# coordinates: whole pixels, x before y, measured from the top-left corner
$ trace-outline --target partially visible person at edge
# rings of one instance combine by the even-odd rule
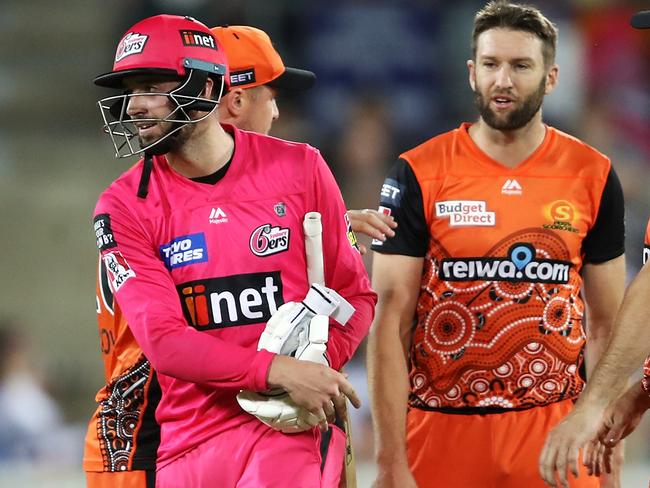
[[[569,471],[575,478],[579,476],[581,462],[593,472],[612,470],[612,449],[636,428],[646,410],[650,409],[650,336],[648,300],[650,296],[650,266],[646,265],[650,258],[650,219],[646,229],[643,256],[643,266],[628,288],[616,319],[611,339],[584,391],[573,410],[548,436],[539,460],[539,469],[542,477],[550,487],[569,487]],[[636,13],[631,20],[631,25],[638,29],[650,29],[650,9]],[[628,381],[633,372],[639,368],[644,357],[643,378],[629,385]],[[579,459],[580,450],[583,450],[583,460]]]
[[[544,487],[536,462],[547,432],[569,412],[583,387],[585,366],[588,378],[604,347],[624,290],[624,207],[621,186],[609,159],[583,142],[542,122],[542,101],[558,84],[558,67],[555,63],[557,29],[536,7],[491,1],[474,18],[471,59],[466,62],[479,120],[433,138],[402,155],[385,180],[380,203],[399,223],[395,237],[374,243],[373,285],[379,297],[368,346],[369,381],[376,437],[378,472],[374,487],[499,488]],[[584,476],[574,487],[600,487],[600,479]],[[589,317],[589,327],[582,327],[585,311]]]
[[[88,486],[241,486],[285,486],[287,482],[320,487],[319,432],[315,429],[289,437],[273,430],[239,409],[234,396],[242,388],[258,391],[271,387],[284,387],[296,403],[321,419],[331,415],[332,400],[346,394],[355,405],[359,401],[345,376],[325,366],[271,354],[255,347],[265,323],[283,302],[302,299],[307,288],[301,218],[308,209],[320,211],[328,238],[324,240],[327,282],[357,309],[345,330],[332,324],[327,354],[331,367],[340,368],[351,356],[368,329],[375,301],[358,253],[347,237],[352,233],[336,183],[318,152],[306,145],[282,141],[220,125],[216,108],[228,78],[224,53],[211,31],[191,18],[162,15],[143,20],[129,30],[118,46],[113,72],[95,78],[98,85],[121,89],[125,93],[99,102],[118,156],[141,153],[146,156],[101,195],[94,222],[101,254],[97,299],[107,386],[97,394],[98,409],[89,427],[84,463]],[[257,221],[258,229],[271,222],[287,232],[287,242],[257,255],[248,246]],[[313,83],[313,73],[292,71],[294,80],[305,89]],[[238,295],[242,306],[232,308],[228,297]],[[137,134],[141,148],[134,150],[130,142]],[[278,70],[274,75],[278,79],[287,71]],[[278,462],[287,468],[276,470]]]

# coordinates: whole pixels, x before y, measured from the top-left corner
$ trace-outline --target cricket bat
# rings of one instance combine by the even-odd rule
[[[317,283],[325,286],[324,271],[324,261],[322,245],[322,231],[321,214],[317,212],[308,212],[304,218],[303,226],[305,238],[305,246],[307,269],[307,274],[309,283]],[[346,436],[345,454],[343,461],[344,465],[342,471],[340,488],[356,488],[356,470],[354,454],[352,446],[352,440],[351,423],[347,407],[347,401],[346,399],[344,410],[341,414]]]

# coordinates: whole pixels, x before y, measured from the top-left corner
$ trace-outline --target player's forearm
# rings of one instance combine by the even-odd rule
[[[172,305],[177,298],[169,291],[167,301],[150,297],[150,286],[142,285],[134,280],[126,283],[116,296],[125,315],[135,338],[152,365],[159,373],[185,381],[208,384],[214,387],[245,388],[256,391],[266,389],[266,377],[273,355],[266,351],[258,351],[254,348],[236,345],[189,327],[180,310]],[[165,291],[161,287],[160,294]]]
[[[378,317],[369,338],[368,349],[368,377],[373,416],[377,461],[382,464],[406,462],[406,418],[409,387],[407,364],[404,352],[405,346],[401,340],[399,330],[395,327],[386,327],[387,318]]]
[[[611,339],[588,383],[585,392],[581,398],[581,402],[586,401],[602,402],[613,399],[615,394],[626,382],[632,373],[641,366],[644,358],[650,351],[650,328],[648,324],[650,317],[650,310],[647,302],[650,295],[650,266],[645,266],[628,288],[622,305],[616,319]]]

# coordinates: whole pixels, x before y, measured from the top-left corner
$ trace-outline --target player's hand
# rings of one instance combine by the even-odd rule
[[[640,382],[635,382],[616,400],[610,404],[605,413],[604,427],[599,434],[600,441],[607,447],[613,447],[630,434],[638,425],[642,417],[646,410],[650,409],[650,397],[646,391],[641,386]]]
[[[396,233],[392,230],[397,227],[397,224],[392,216],[386,215],[375,210],[371,209],[364,209],[362,210],[348,210],[347,214],[350,220],[352,230],[356,233],[361,233],[384,242],[387,237],[393,237]],[[362,254],[366,254],[367,250],[365,246],[361,244],[359,246]]]
[[[587,403],[579,404],[570,414],[551,431],[547,438],[539,459],[539,469],[541,477],[550,486],[555,488],[559,487],[568,488],[568,474],[569,470],[576,478],[578,474],[579,451],[587,446],[592,442],[598,440],[599,433],[604,426],[604,406]]]
[[[603,447],[603,462],[599,473],[593,472],[590,469],[590,473],[600,477],[600,488],[621,488],[621,474],[624,458],[624,447],[623,443],[619,443],[613,448],[605,446],[601,443]]]
[[[406,462],[396,462],[388,464],[379,461],[378,466],[378,474],[372,486],[374,488],[417,488],[417,484]]]
[[[333,403],[340,401],[340,395],[347,397],[355,408],[359,408],[361,404],[359,397],[345,376],[335,370],[324,365],[307,361],[300,361],[291,357],[276,355],[273,360],[269,369],[267,383],[272,388],[281,388],[286,391],[297,406],[305,409],[318,418],[321,428],[327,430],[327,418],[333,414]]]

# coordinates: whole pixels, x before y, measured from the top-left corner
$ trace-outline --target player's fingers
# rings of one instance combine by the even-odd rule
[[[556,445],[557,443],[554,439],[553,433],[546,439],[546,441],[539,459],[539,471],[542,478],[546,484],[554,488],[557,488],[556,467],[557,455],[559,447]]]
[[[359,252],[360,250],[361,255],[365,255],[367,253],[367,249],[366,246],[360,243],[358,243],[359,247]]]
[[[602,468],[607,474],[612,473],[613,470],[614,458],[615,453],[613,448],[604,445],[603,464]]]
[[[311,411],[307,411],[307,413],[304,417],[304,422],[310,426],[311,427],[315,427],[320,425],[321,419],[318,415],[318,414]]]
[[[339,385],[340,392],[344,394],[350,401],[352,405],[356,408],[360,408],[361,404],[361,400],[352,386],[347,379],[343,379]]]
[[[558,452],[556,463],[559,478],[562,488],[569,488],[568,476],[569,472],[573,473],[575,477],[578,477],[578,450],[575,446],[569,445]]]
[[[386,236],[393,237],[395,233],[392,229],[397,226],[393,217],[383,214],[371,209],[365,209],[361,211],[350,211],[349,214],[353,230],[381,240],[385,240]]]
[[[596,447],[594,442],[590,442],[588,445],[583,448],[582,455],[582,463],[587,469],[588,475],[592,476],[594,464],[594,459]]]
[[[397,223],[394,218],[390,215],[384,213],[377,210],[371,209],[365,209],[361,212],[371,214],[375,216],[387,226],[393,229],[397,227]]]
[[[384,223],[375,215],[369,213],[367,214],[363,214],[359,217],[351,220],[352,229],[357,233],[361,233],[382,241],[386,240],[386,235],[392,236],[394,233],[391,228]]]
[[[326,416],[326,420],[329,422],[334,422],[336,417],[335,405],[331,402],[328,402],[324,407],[324,412]]]
[[[342,394],[337,396],[332,399],[333,400],[334,408],[338,417],[343,417],[343,413],[345,412],[346,404],[345,405],[346,399],[345,395]]]
[[[312,410],[310,410],[309,423],[312,426],[318,426],[320,430],[324,432],[328,430],[328,426],[327,417],[323,409],[324,408],[319,408]]]

